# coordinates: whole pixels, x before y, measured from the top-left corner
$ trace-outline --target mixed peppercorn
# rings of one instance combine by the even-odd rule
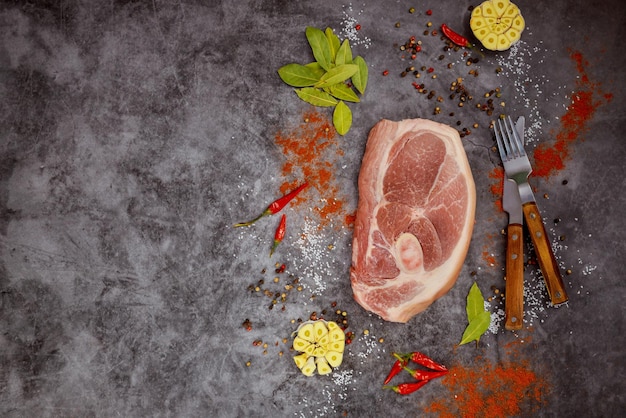
[[[288,272],[286,264],[277,262],[272,270],[275,275],[271,280],[265,280],[269,270],[264,268],[261,272],[262,278],[247,286],[247,290],[251,293],[271,300],[267,309],[271,311],[280,305],[280,312],[286,312],[289,296],[293,292],[300,292],[304,291],[304,287],[300,282],[300,278]],[[355,337],[355,333],[347,330],[349,324],[347,311],[339,309],[337,302],[333,301],[328,308],[311,312],[308,318],[297,318],[291,319],[290,323],[299,325],[308,322],[322,320],[331,321],[337,324],[340,329],[345,333],[345,345],[351,344]],[[277,347],[282,346],[286,346],[278,351],[278,356],[283,356],[285,348],[292,352],[294,350],[293,346],[287,346],[288,338],[284,338],[271,344],[259,339],[253,340],[252,345],[255,347],[261,347],[264,355],[268,354],[268,348],[272,345]],[[247,317],[242,323],[242,327],[247,331],[253,331],[253,322]],[[249,366],[252,364],[249,360],[245,365]],[[315,299],[315,295],[311,295],[311,300]],[[382,337],[379,342],[383,342]],[[366,329],[363,333],[367,333]]]
[[[300,279],[292,274],[288,274],[286,280],[278,275],[286,272],[286,265],[283,263],[276,263],[274,272],[277,274],[271,281],[275,286],[271,287],[264,278],[259,279],[256,283],[248,285],[248,291],[259,294],[271,299],[268,309],[272,311],[277,304],[282,303],[281,310],[286,311],[286,303],[289,292],[295,290],[300,292],[304,289],[300,283]],[[266,274],[267,270],[265,268],[262,272],[263,276]]]
[[[442,54],[436,55],[432,53],[433,48],[437,48],[436,44],[426,38],[420,39],[414,35],[409,37],[404,43],[394,45],[400,52],[402,61],[411,63],[398,74],[402,79],[407,77],[415,79],[410,83],[414,89],[428,100],[437,100],[432,110],[432,115],[448,114],[453,119],[452,126],[455,122],[461,138],[472,134],[472,128],[478,128],[481,124],[476,120],[469,122],[458,119],[459,110],[455,112],[450,108],[450,104],[456,108],[464,108],[468,107],[482,112],[491,117],[497,106],[504,107],[505,103],[501,98],[501,88],[497,86],[479,95],[471,94],[468,87],[469,80],[479,76],[479,69],[471,67],[479,63],[484,56],[482,52],[474,46],[470,40],[451,29],[445,24],[441,25],[442,36],[434,26],[433,22],[429,20],[425,23],[426,28],[423,33],[423,37],[439,37],[442,43]],[[466,77],[462,77],[455,62],[446,59],[450,52],[461,52],[461,59],[469,69]],[[454,75],[447,92],[438,79],[449,77],[450,69]],[[390,74],[389,69],[384,69],[381,74],[386,77]],[[498,66],[493,70],[497,73],[503,71]],[[428,10],[423,15],[432,16],[432,11]],[[493,125],[493,120],[488,120],[489,127]],[[396,28],[402,27],[398,21]],[[483,121],[483,126],[488,124]]]

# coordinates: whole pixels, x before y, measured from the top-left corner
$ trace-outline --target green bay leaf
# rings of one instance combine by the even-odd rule
[[[303,87],[305,88],[295,90],[296,93],[302,100],[315,106],[327,107],[331,107],[337,105],[338,101],[328,93],[318,89],[311,87]]]
[[[470,323],[483,312],[485,311],[484,304],[484,299],[482,294],[475,281],[471,287],[467,297],[467,301],[466,310],[468,321]]]
[[[349,130],[351,126],[352,122],[352,113],[349,107],[341,100],[336,106],[333,115],[333,123],[337,132],[341,135],[345,135]]]
[[[320,78],[319,82],[315,84],[315,87],[321,88],[344,82],[353,76],[358,70],[358,66],[353,64],[342,64],[344,65],[339,65],[329,70]]]
[[[491,316],[489,312],[484,310],[469,323],[465,330],[459,345],[463,345],[472,341],[479,341],[480,337],[486,332],[489,327],[491,320]]]
[[[340,83],[328,87],[324,89],[326,91],[334,97],[340,100],[351,102],[356,102],[354,103],[360,102],[358,95],[354,92],[355,91],[346,85],[346,84]]]
[[[352,82],[356,89],[362,94],[364,94],[367,85],[368,77],[368,67],[365,61],[361,56],[358,56],[353,59],[353,64],[358,65],[358,70],[352,77]]]
[[[291,63],[279,68],[278,73],[281,79],[287,84],[293,87],[305,87],[312,86],[318,82],[322,74],[306,66],[294,63]]]
[[[344,38],[344,40],[336,54],[335,65],[352,64],[352,52],[348,40]]]
[[[326,74],[326,70],[325,70],[321,67],[317,61],[315,61],[304,65],[306,67],[314,73],[318,79],[318,81],[325,72]]]
[[[316,61],[327,71],[331,69],[331,51],[329,42],[324,33],[320,29],[313,27],[307,27],[305,31],[307,39],[311,48]]]
[[[331,63],[334,63],[336,58],[337,52],[339,49],[341,44],[339,39],[337,36],[329,26],[325,30],[325,35],[328,41],[330,49],[331,55]]]

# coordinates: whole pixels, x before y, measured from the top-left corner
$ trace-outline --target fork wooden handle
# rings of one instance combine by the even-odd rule
[[[558,265],[555,258],[548,239],[541,215],[535,202],[528,202],[523,205],[524,216],[527,224],[539,263],[552,304],[557,305],[566,302],[568,299]]]
[[[509,224],[507,228],[507,240],[506,263],[505,273],[506,277],[505,290],[505,328],[508,330],[518,330],[522,328],[523,324],[523,291],[524,287],[523,244],[522,225],[518,224]]]

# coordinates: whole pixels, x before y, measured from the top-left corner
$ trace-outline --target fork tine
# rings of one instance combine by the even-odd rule
[[[513,138],[514,138],[517,149],[519,152],[520,156],[522,156],[526,155],[523,141],[520,137],[512,121],[510,115],[508,118],[510,125],[512,129]]]
[[[514,131],[513,126],[509,126],[505,117],[502,122],[506,131],[505,139],[506,139],[508,147],[507,148],[509,154],[511,158],[517,158],[519,155],[515,139],[514,141],[512,130]]]
[[[503,142],[503,140],[500,135],[498,131],[498,127],[495,123],[493,128],[496,138],[498,148],[502,161],[506,161],[508,159],[507,158]]]
[[[507,155],[507,159],[515,158],[516,157],[513,149],[512,148],[511,139],[511,135],[509,131],[505,121],[504,126],[501,119],[497,120],[502,136],[504,146],[506,155]]]
[[[510,137],[511,145],[514,150],[515,156],[517,158],[524,156],[525,154],[523,141],[520,138],[516,128],[510,116],[508,116],[508,130]]]

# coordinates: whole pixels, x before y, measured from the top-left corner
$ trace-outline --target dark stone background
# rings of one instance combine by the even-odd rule
[[[624,163],[625,2],[518,1],[528,26],[519,44],[508,52],[490,53],[468,68],[462,51],[443,52],[440,36],[423,36],[427,21],[446,23],[468,35],[469,1],[230,1],[5,1],[0,4],[0,410],[2,417],[137,416],[421,416],[432,402],[455,400],[445,380],[431,382],[418,393],[403,398],[380,387],[397,351],[422,350],[453,368],[514,363],[532,370],[549,388],[541,404],[520,401],[521,416],[621,416],[625,408],[624,391]],[[478,199],[475,230],[465,266],[454,289],[407,324],[389,324],[364,311],[352,299],[349,281],[352,230],[343,220],[357,205],[356,180],[368,131],[381,118],[395,119],[428,117],[454,126],[458,118],[473,131],[464,141],[477,186]],[[500,112],[527,116],[529,153],[540,144],[553,146],[575,92],[591,92],[594,113],[569,143],[565,167],[550,175],[531,178],[561,268],[571,300],[565,307],[549,307],[531,249],[527,247],[525,328],[518,333],[504,331],[501,315],[503,305],[493,289],[503,289],[504,239],[500,232],[508,219],[497,207],[499,161],[487,123]],[[332,27],[371,66],[368,90],[354,110],[354,126],[344,138],[331,134],[335,158],[325,154],[333,175],[331,184],[315,184],[288,210],[288,235],[271,260],[266,256],[277,219],[266,219],[251,229],[233,229],[232,224],[255,214],[277,196],[283,182],[297,182],[302,176],[280,172],[287,159],[275,142],[278,132],[296,131],[309,108],[275,74],[286,63],[312,60],[304,35],[305,26]],[[356,335],[335,375],[306,378],[294,367],[287,337],[310,313],[335,310],[348,312],[349,328]],[[397,48],[413,34],[425,42],[417,65],[437,67],[438,80],[428,79],[430,88],[445,92],[453,79],[462,76],[477,97],[499,85],[506,106],[492,116],[445,101],[443,113],[433,116],[434,101],[420,95],[400,73],[409,64]],[[456,347],[465,326],[465,294],[476,279],[493,311],[492,329],[475,345]],[[291,276],[299,277],[302,291],[290,290],[285,303],[269,311],[270,299],[247,288],[264,278],[267,289],[282,289]],[[343,201],[342,211],[324,217],[317,211],[331,197]],[[275,261],[288,265],[285,274],[273,274]],[[241,325],[246,318],[253,323],[249,332]]]

